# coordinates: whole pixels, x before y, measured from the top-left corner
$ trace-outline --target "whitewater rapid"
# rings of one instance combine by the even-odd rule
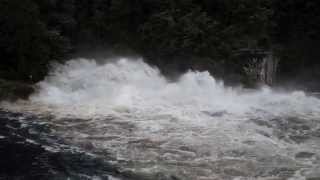
[[[54,65],[49,75],[41,82],[37,84],[37,92],[32,95],[28,101],[20,101],[16,103],[2,103],[2,107],[10,110],[35,114],[43,118],[45,122],[51,124],[57,135],[64,138],[66,142],[94,154],[110,158],[125,171],[131,171],[144,174],[156,174],[162,172],[182,179],[199,180],[210,179],[261,178],[282,177],[294,179],[305,179],[316,174],[320,169],[320,100],[314,97],[308,96],[303,92],[276,92],[266,87],[256,90],[247,90],[240,87],[226,87],[222,81],[218,81],[207,72],[190,71],[182,75],[175,81],[170,81],[163,76],[158,69],[147,64],[141,59],[120,58],[108,59],[104,62],[81,58],[68,61],[64,64],[58,64]],[[298,156],[299,152],[313,154],[308,158],[302,158]]]

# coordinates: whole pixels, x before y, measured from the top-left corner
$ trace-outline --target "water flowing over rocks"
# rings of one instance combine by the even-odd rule
[[[53,152],[53,159],[58,155],[62,163],[63,175],[78,178],[83,175],[92,179],[102,178],[138,179],[167,180],[260,179],[264,180],[277,179],[287,179],[296,180],[317,178],[320,170],[320,138],[319,134],[320,100],[303,92],[276,92],[267,88],[251,91],[247,91],[241,88],[224,87],[223,82],[217,82],[208,72],[189,72],[183,75],[176,81],[172,82],[163,77],[156,68],[151,67],[140,60],[121,58],[104,63],[97,63],[93,60],[84,59],[72,60],[63,65],[57,65],[46,79],[38,84],[39,89],[29,99],[13,103],[4,102],[0,105],[8,111],[2,115],[4,123],[18,122],[27,127],[27,133],[22,136],[36,142],[40,146],[37,152]],[[18,123],[18,132],[23,132]],[[8,137],[4,132],[0,137]],[[54,170],[57,166],[49,167]]]

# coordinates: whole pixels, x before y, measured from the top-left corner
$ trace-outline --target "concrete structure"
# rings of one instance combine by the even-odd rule
[[[257,84],[262,84],[271,86],[275,83],[276,79],[277,68],[278,66],[279,60],[272,52],[263,50],[264,49],[242,49],[238,51],[237,51],[235,55],[242,59],[241,60],[243,63],[243,68],[244,72],[249,80],[252,81]]]

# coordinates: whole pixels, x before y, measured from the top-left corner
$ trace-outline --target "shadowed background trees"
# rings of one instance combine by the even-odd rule
[[[262,49],[275,52],[280,58],[280,75],[283,79],[295,77],[300,77],[304,69],[309,71],[302,76],[319,78],[319,48],[320,14],[318,10],[320,2],[315,0],[306,1],[301,0],[146,0],[8,0],[0,0],[0,53],[1,57],[0,74],[3,78],[36,82],[44,77],[52,60],[61,60],[72,56],[75,52],[94,49],[98,47],[105,47],[113,49],[127,48],[133,50],[147,58],[149,63],[155,64],[165,71],[170,68],[181,71],[188,69],[208,69],[212,72],[224,77],[232,72],[237,72],[239,62],[233,57],[236,51],[243,48],[256,49]]]

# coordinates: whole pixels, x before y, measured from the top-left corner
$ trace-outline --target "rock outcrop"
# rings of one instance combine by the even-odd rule
[[[34,88],[33,85],[21,82],[11,81],[0,79],[0,100],[5,100],[14,101],[18,99],[26,99],[34,92]]]

